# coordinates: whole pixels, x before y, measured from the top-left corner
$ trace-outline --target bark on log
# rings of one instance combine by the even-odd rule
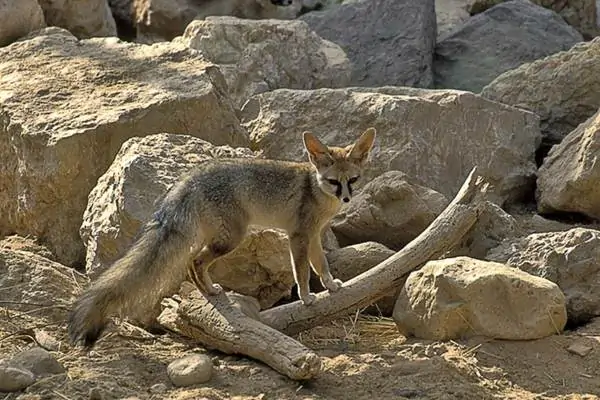
[[[344,283],[341,289],[336,293],[320,292],[309,307],[298,301],[263,311],[260,316],[262,322],[280,331],[292,335],[323,323],[371,304],[399,285],[405,275],[433,258],[438,257],[450,249],[467,234],[486,207],[488,192],[488,185],[483,178],[476,175],[476,168],[473,168],[454,199],[442,213],[415,239],[394,255],[367,271]]]
[[[259,308],[258,302],[254,299],[234,293],[222,293],[217,296],[204,297],[192,284],[184,282],[180,291],[181,302],[177,302],[173,299],[166,299],[162,304],[166,307],[158,318],[159,323],[169,329],[196,340],[208,347],[229,354],[243,354],[263,362],[282,374],[294,380],[304,380],[313,378],[320,372],[321,364],[319,356],[292,338],[257,321]]]
[[[320,292],[311,306],[305,306],[299,301],[270,309],[259,314],[257,309],[253,312],[243,311],[236,295],[223,293],[218,296],[205,297],[196,289],[184,284],[187,289],[182,291],[182,300],[179,304],[171,299],[165,301],[166,308],[159,318],[159,322],[166,327],[198,341],[208,347],[227,353],[243,354],[262,361],[279,372],[293,379],[309,379],[316,376],[320,370],[320,358],[300,343],[282,333],[294,334],[370,304],[398,286],[404,276],[431,259],[441,256],[463,238],[486,208],[488,184],[478,176],[474,167],[454,199],[426,230],[396,254],[364,273],[346,282],[337,293]]]

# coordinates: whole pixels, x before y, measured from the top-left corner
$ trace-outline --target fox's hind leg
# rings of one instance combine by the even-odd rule
[[[193,283],[197,286],[200,291],[208,295],[216,295],[222,292],[222,287],[211,280],[209,270],[215,261],[234,250],[241,242],[245,234],[245,228],[239,228],[234,230],[223,230],[220,235],[214,237],[196,253],[188,268],[188,274]]]

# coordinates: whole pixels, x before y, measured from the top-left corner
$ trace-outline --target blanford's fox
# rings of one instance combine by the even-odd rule
[[[310,132],[303,132],[304,146],[308,153],[309,162],[249,159],[224,159],[208,161],[173,186],[166,195],[154,216],[142,229],[139,236],[126,253],[104,272],[76,302],[69,316],[68,329],[71,341],[91,348],[102,333],[109,316],[119,313],[128,317],[142,318],[165,297],[175,292],[187,275],[205,295],[219,294],[223,289],[211,280],[209,269],[214,260],[234,250],[243,239],[250,224],[287,230],[294,275],[300,298],[305,305],[311,304],[315,297],[309,290],[310,265],[318,275],[324,287],[331,291],[337,291],[343,283],[331,275],[321,242],[322,230],[339,210],[342,202],[349,202],[353,192],[353,184],[359,179],[375,139],[376,131],[370,127],[352,144],[343,148],[326,146]]]

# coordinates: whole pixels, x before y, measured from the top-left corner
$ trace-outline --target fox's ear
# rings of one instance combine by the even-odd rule
[[[312,163],[318,167],[321,166],[326,166],[332,164],[332,159],[328,147],[325,145],[316,137],[310,132],[306,131],[307,132],[303,132],[303,138],[304,146],[309,154],[309,158]]]
[[[367,159],[376,137],[376,131],[374,127],[370,127],[364,132],[361,135],[356,142],[352,145],[349,154],[346,156],[349,160],[357,164],[363,164]]]

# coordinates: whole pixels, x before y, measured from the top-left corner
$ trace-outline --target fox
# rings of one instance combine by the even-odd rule
[[[143,226],[130,247],[84,291],[74,303],[68,317],[68,335],[72,344],[81,344],[90,350],[104,331],[109,318],[115,314],[136,318],[143,318],[160,303],[163,298],[176,292],[180,284],[187,278],[206,296],[218,295],[224,289],[210,278],[210,269],[216,260],[235,250],[245,236],[249,225],[281,229],[287,233],[293,274],[299,298],[305,306],[310,306],[316,298],[309,286],[311,268],[329,292],[337,292],[344,282],[333,277],[321,241],[323,231],[340,209],[343,203],[349,203],[354,193],[354,184],[358,182],[367,163],[376,137],[376,129],[370,126],[352,144],[342,147],[324,145],[311,131],[302,132],[302,139],[308,160],[300,161],[248,158],[222,158],[203,162],[181,178],[166,192],[152,217]]]

